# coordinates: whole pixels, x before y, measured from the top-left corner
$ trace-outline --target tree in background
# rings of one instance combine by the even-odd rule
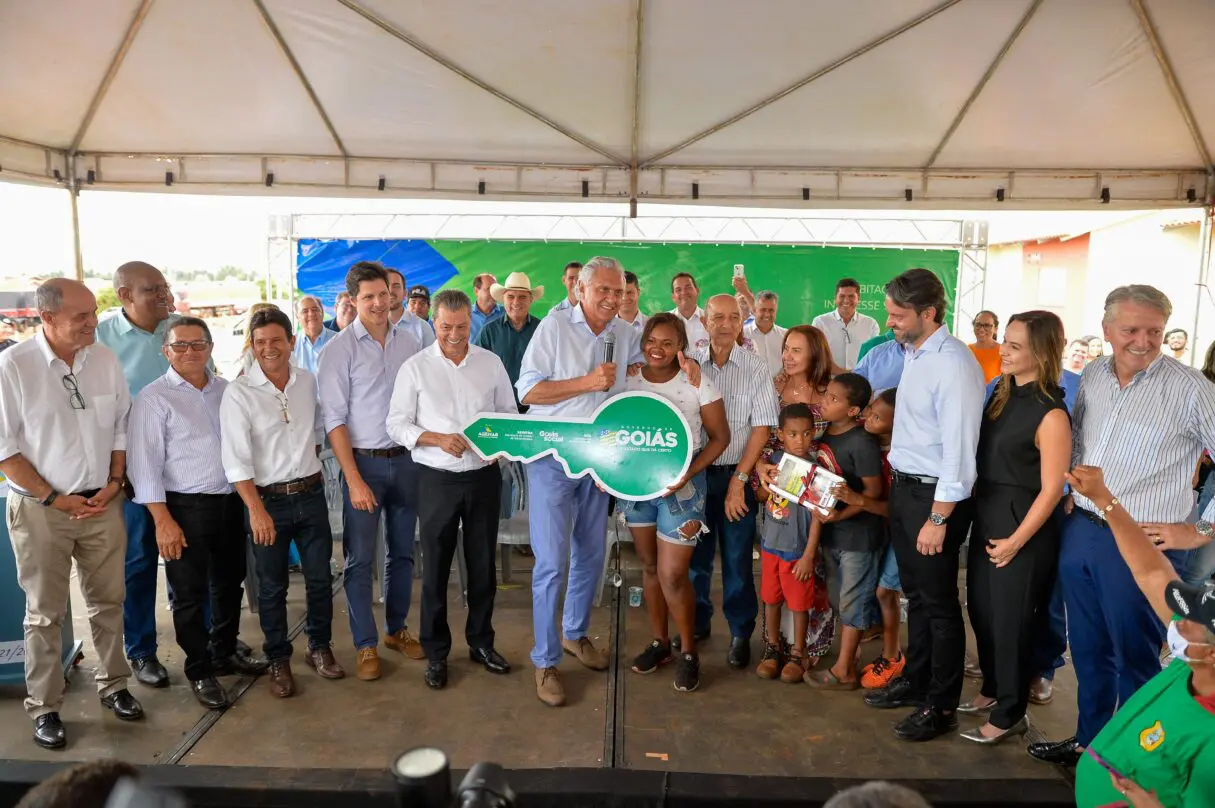
[[[120,303],[116,293],[112,286],[105,286],[96,291],[97,311],[99,315],[110,309],[120,307]]]

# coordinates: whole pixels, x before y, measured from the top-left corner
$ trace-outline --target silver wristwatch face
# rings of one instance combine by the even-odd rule
[[[930,513],[930,520],[934,525],[939,526],[946,524],[946,517],[940,514],[936,513]]]
[[[1198,533],[1204,536],[1210,537],[1215,531],[1215,527],[1208,521],[1200,519],[1196,522],[1195,526]]]

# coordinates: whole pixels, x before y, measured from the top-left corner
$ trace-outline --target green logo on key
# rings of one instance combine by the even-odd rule
[[[589,473],[598,484],[617,498],[636,501],[654,498],[683,477],[692,462],[692,444],[689,426],[683,415],[663,397],[643,392],[628,392],[609,399],[589,418],[543,418],[512,414],[483,413],[464,429],[464,434],[478,453],[486,460],[500,456],[527,463],[551,454],[561,463],[567,475],[576,478]]]

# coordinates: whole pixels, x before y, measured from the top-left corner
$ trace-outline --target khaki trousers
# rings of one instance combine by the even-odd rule
[[[62,663],[62,626],[68,606],[72,559],[76,562],[98,662],[96,678],[99,694],[104,697],[127,687],[130,671],[123,649],[123,605],[125,594],[125,533],[122,496],[111,502],[103,515],[79,521],[60,511],[42,506],[38,501],[11,491],[7,499],[7,523],[15,556],[19,583],[26,596],[26,613],[24,621],[25,669],[28,696],[23,703],[31,719],[61,710],[65,681]]]

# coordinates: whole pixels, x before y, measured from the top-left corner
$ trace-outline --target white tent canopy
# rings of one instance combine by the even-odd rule
[[[796,207],[1008,207],[1157,206],[1203,203],[1215,192],[1210,151],[1215,142],[1215,2],[1202,0],[518,0],[16,0],[0,6],[0,179],[79,187],[265,193],[680,201]]]

